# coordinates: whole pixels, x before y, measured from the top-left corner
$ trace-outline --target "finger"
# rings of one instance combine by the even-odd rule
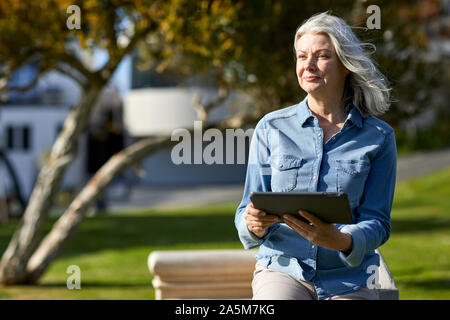
[[[250,202],[247,206],[246,209],[249,210],[260,210],[256,208],[255,208],[253,203]]]
[[[255,220],[265,219],[268,217],[265,215],[263,215],[259,213],[249,212],[245,212],[245,214],[244,215],[249,218]],[[270,219],[270,216],[269,217]]]
[[[303,217],[309,221],[314,225],[319,225],[324,222],[322,221],[314,215],[310,213],[307,211],[303,210],[299,210],[298,213]]]
[[[312,231],[312,227],[308,224],[296,217],[292,215],[288,214],[287,214],[283,216],[283,217],[285,221],[291,223],[289,224],[294,225],[296,226],[305,232],[309,232],[308,233]]]
[[[266,216],[266,213],[264,211],[257,209],[251,208],[250,207],[247,211],[248,214],[254,216]]]
[[[259,222],[252,222],[248,224],[253,228],[262,228],[264,227],[263,223]]]
[[[277,216],[272,215],[262,216],[257,216],[247,215],[247,220],[254,221],[258,221],[270,223],[277,222],[281,222],[281,219]]]
[[[296,224],[291,221],[287,220],[286,219],[286,224],[290,227],[295,231],[305,238],[308,238],[308,234],[309,234],[307,230],[301,227],[300,227]]]
[[[247,225],[250,226],[265,228],[268,228],[278,222],[269,222],[251,221],[247,221]]]

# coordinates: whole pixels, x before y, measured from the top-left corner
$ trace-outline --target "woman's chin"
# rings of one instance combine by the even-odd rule
[[[321,92],[323,88],[322,87],[321,85],[308,85],[301,88],[308,94],[317,94]]]

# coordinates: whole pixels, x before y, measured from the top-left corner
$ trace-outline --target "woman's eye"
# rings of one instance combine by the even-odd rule
[[[326,55],[320,55],[319,58],[328,58],[328,56]]]

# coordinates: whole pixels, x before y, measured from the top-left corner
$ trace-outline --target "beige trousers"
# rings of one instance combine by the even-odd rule
[[[313,283],[309,281],[296,280],[288,275],[280,272],[268,269],[256,264],[252,284],[253,296],[253,300],[317,300],[318,298]],[[337,295],[324,300],[377,300],[379,299],[377,291],[366,288],[362,288],[350,293],[342,295]]]

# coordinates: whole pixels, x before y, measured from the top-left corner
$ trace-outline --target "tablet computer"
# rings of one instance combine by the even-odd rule
[[[267,213],[277,215],[281,217],[287,213],[295,215],[304,220],[298,213],[299,210],[304,210],[313,214],[325,222],[329,223],[352,224],[352,215],[348,199],[346,193],[340,192],[252,192],[250,198],[254,207]]]

